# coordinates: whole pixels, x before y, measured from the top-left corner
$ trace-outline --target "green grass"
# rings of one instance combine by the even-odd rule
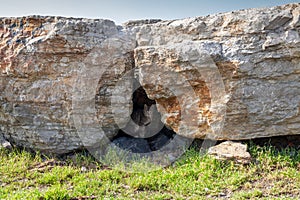
[[[0,149],[0,199],[85,199],[129,199],[205,199],[209,198],[216,199],[223,197],[234,199],[296,199],[300,197],[300,153],[291,148],[278,151],[271,147],[259,147],[251,144],[249,150],[255,161],[248,166],[238,165],[230,161],[218,161],[206,155],[201,154],[195,149],[188,150],[185,155],[172,165],[165,168],[144,173],[139,170],[135,173],[119,170],[102,165],[89,156],[77,155],[64,161],[31,154],[23,150],[17,150],[9,151]],[[139,167],[145,166],[137,163]]]

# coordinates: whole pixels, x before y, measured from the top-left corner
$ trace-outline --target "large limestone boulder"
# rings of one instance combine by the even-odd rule
[[[137,27],[137,39],[139,47],[135,49],[135,59],[140,81],[150,98],[156,100],[163,122],[172,128],[178,134],[189,137],[202,138],[212,138],[226,140],[235,140],[284,135],[291,135],[300,134],[300,23],[300,4],[292,4],[268,9],[253,9],[202,17],[162,22],[149,25],[144,25]]]
[[[85,147],[102,146],[117,135],[119,129],[126,127],[130,121],[130,116],[133,111],[132,96],[135,89],[133,78],[142,86],[150,99],[155,100],[157,108],[161,115],[161,121],[179,135],[191,138],[209,138],[237,140],[282,135],[293,135],[300,134],[300,35],[300,3],[265,9],[253,9],[193,18],[167,21],[151,20],[132,22],[119,26],[108,20],[98,20],[32,16],[20,18],[0,18],[0,133],[10,142],[22,146],[55,153],[64,153]]]
[[[79,130],[99,123],[105,132],[107,139],[112,138],[117,134],[119,127],[114,122],[111,113],[109,96],[113,87],[124,73],[132,68],[132,52],[135,46],[135,42],[129,39],[126,34],[121,34],[117,27],[112,21],[104,20],[74,19],[69,18],[32,16],[21,18],[0,18],[1,54],[0,67],[1,71],[0,82],[0,115],[1,133],[8,140],[18,145],[47,152],[64,153],[81,148],[85,145],[92,146],[98,141],[94,132],[89,131],[89,137],[80,137],[87,133]],[[93,110],[93,120],[89,122],[88,107],[95,104],[99,106]],[[131,101],[119,102],[120,106],[129,107],[125,104]],[[78,113],[86,115],[78,119]],[[132,86],[128,85],[125,90],[129,90]],[[80,122],[85,119],[84,125]]]

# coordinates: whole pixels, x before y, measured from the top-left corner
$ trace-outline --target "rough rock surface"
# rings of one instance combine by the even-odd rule
[[[224,142],[215,146],[209,148],[208,150],[208,154],[213,156],[214,157],[219,160],[232,160],[238,163],[243,164],[248,164],[250,163],[252,159],[250,154],[251,153],[247,152],[247,145],[236,142],[229,141],[225,141],[227,142]]]
[[[20,18],[0,18],[0,132],[8,141],[26,147],[57,153],[64,153],[80,148],[92,146],[102,141],[106,142],[116,136],[120,128],[126,127],[133,109],[131,98],[134,88],[132,82],[133,77],[137,78],[149,97],[154,100],[165,124],[179,135],[195,138],[210,138],[235,140],[282,135],[295,135],[300,133],[300,4],[296,3],[267,9],[251,9],[200,17],[169,21],[151,20],[130,22],[121,27],[108,20],[98,20],[32,16]]]
[[[122,35],[118,28],[113,22],[106,20],[96,20],[53,17],[41,17],[34,16],[21,18],[0,18],[1,57],[0,64],[1,73],[0,78],[0,117],[1,131],[5,138],[21,146],[38,149],[49,152],[64,153],[80,148],[84,145],[91,146],[98,141],[89,129],[90,137],[81,137],[80,129],[100,123],[108,138],[113,138],[117,133],[119,128],[113,120],[110,109],[110,99],[108,99],[111,90],[125,72],[132,68],[132,58],[131,52],[135,45],[126,35]],[[96,110],[97,120],[91,120],[87,103],[95,104],[99,106]],[[85,123],[81,125],[77,118],[78,114],[84,113]],[[119,102],[120,106],[126,107],[129,101],[125,101],[125,105]],[[125,89],[131,91],[129,86],[124,85]],[[104,73],[100,75],[101,69],[105,69]]]
[[[190,137],[204,138],[207,136],[218,139],[233,140],[282,135],[291,135],[300,134],[300,23],[300,7],[298,3],[284,6],[267,9],[253,9],[209,16],[170,21],[136,27],[138,46],[135,50],[136,65],[139,69],[140,81],[150,98],[155,99],[159,105],[158,110],[162,113],[164,123],[169,125],[179,134]],[[174,76],[175,73],[181,75],[182,79]],[[223,80],[223,86],[219,80]]]

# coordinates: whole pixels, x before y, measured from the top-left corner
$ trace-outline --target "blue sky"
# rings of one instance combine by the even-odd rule
[[[101,18],[110,19],[120,24],[129,20],[153,18],[158,19],[174,19],[199,16],[247,8],[264,7],[268,7],[272,6],[300,2],[297,0],[228,0],[9,0],[0,0],[0,16],[20,16],[37,14],[40,15],[47,15],[94,18]]]

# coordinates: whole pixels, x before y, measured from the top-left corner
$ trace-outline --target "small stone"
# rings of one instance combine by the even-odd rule
[[[227,195],[226,194],[222,192],[218,194],[220,195],[219,196],[223,197]]]
[[[87,168],[83,166],[82,168],[81,166],[81,172],[86,172],[87,170]]]
[[[252,160],[251,156],[249,152],[247,152],[247,145],[236,142],[228,141],[227,141],[220,144],[209,148],[208,153],[210,155],[214,157],[219,160],[232,160],[240,164],[249,164],[251,161]]]
[[[12,144],[11,146],[10,142],[6,141],[0,145],[2,146],[2,147],[6,149],[11,149],[12,148]]]
[[[8,149],[12,149],[12,147],[11,143],[6,140],[1,134],[0,136],[0,148]]]

